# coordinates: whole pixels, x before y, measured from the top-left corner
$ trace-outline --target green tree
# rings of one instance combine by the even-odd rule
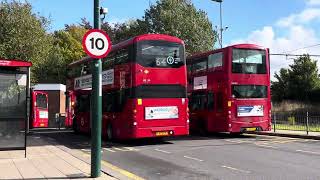
[[[272,100],[278,102],[284,99],[287,99],[288,93],[289,74],[289,73],[288,69],[282,68],[281,68],[278,75],[276,72],[275,75],[274,75],[277,81],[272,81],[271,84]]]
[[[300,57],[296,59],[295,58],[293,65],[290,65],[289,74],[289,82],[288,87],[290,91],[289,92],[289,97],[291,98],[295,98],[299,100],[309,100],[309,95],[311,91],[319,87],[318,85],[319,85],[320,80],[318,76],[317,61],[311,60],[310,56],[308,55],[304,55]]]
[[[311,95],[313,91],[319,88],[320,80],[318,74],[317,61],[311,59],[309,55],[304,55],[295,59],[293,64],[287,69],[281,69],[279,76],[276,72],[275,77],[278,81],[273,82],[271,87],[272,91],[273,99],[279,101],[285,99],[305,101],[309,101],[312,98]]]
[[[33,63],[32,72],[33,74],[37,74],[41,63],[46,60],[49,55],[52,48],[52,38],[46,32],[46,28],[48,27],[49,23],[48,19],[39,15],[32,13],[32,6],[28,3],[23,3],[13,0],[15,1],[2,1],[0,4],[0,57],[6,59],[19,59],[27,61],[31,61]],[[38,80],[36,76],[32,76],[32,81],[37,82]]]
[[[186,47],[187,52],[191,53],[212,50],[214,43],[216,40],[216,34],[212,28],[212,24],[209,20],[207,14],[201,10],[197,10],[190,0],[158,0],[155,5],[152,5],[149,9],[145,11],[144,19],[137,23],[142,29],[144,31],[151,33],[159,33],[172,35],[184,40]]]
[[[64,30],[55,31],[53,35],[54,42],[53,43],[54,46],[51,51],[47,60],[42,62],[41,65],[40,72],[37,74],[42,83],[65,83],[66,77],[66,73],[67,65],[74,61],[81,59],[85,56],[82,46],[82,40],[83,36],[87,30],[83,27],[74,25],[66,25]]]
[[[197,10],[190,0],[158,0],[155,4],[150,6],[149,9],[145,10],[145,15],[140,19],[133,19],[123,23],[117,23],[112,26],[105,21],[102,25],[102,29],[108,33],[111,39],[113,44],[141,34],[152,33],[157,33],[173,35],[185,41],[187,54],[212,50],[213,46],[216,41],[216,32],[212,28],[212,24],[209,20],[207,14],[201,10]],[[82,23],[80,25],[88,29],[92,28],[86,19],[82,19]]]

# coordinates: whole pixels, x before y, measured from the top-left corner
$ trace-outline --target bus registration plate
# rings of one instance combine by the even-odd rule
[[[160,132],[156,132],[156,136],[168,136],[169,134],[169,132],[167,131],[158,131]]]
[[[251,128],[246,128],[246,131],[256,131],[256,127],[249,127]]]

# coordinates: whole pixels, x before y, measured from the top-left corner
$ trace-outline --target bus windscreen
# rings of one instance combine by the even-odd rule
[[[36,103],[38,108],[41,108],[46,109],[47,107],[47,98],[45,94],[37,94],[36,97]]]
[[[265,74],[267,73],[266,60],[266,52],[263,50],[240,49],[233,49],[232,52],[232,73],[252,74]]]
[[[138,43],[137,55],[136,60],[137,63],[145,67],[167,68],[178,68],[184,65],[185,64],[184,55],[184,49],[182,44],[172,42],[160,41],[142,41]]]
[[[233,85],[232,88],[232,96],[235,98],[267,98],[267,86],[259,85]]]

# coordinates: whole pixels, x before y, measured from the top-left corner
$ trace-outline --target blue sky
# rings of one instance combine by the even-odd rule
[[[236,43],[256,43],[270,48],[272,53],[284,52],[320,43],[320,0],[269,0],[265,1],[261,0],[224,0],[223,5],[223,24],[230,28],[223,34],[225,45]],[[52,22],[50,31],[61,29],[67,24],[78,23],[83,16],[92,22],[93,7],[93,0],[29,0],[34,8],[34,12],[37,12],[44,16],[51,18]],[[142,17],[145,9],[149,8],[149,3],[155,3],[156,0],[100,0],[102,6],[107,7],[109,10],[106,20],[112,23],[117,22],[123,22],[127,20]],[[192,0],[197,9],[201,9],[208,13],[209,18],[215,25],[219,25],[219,4],[210,0]],[[292,59],[283,57],[272,57],[271,62],[271,72],[277,71],[282,67],[287,67],[292,61]],[[298,54],[305,53],[316,54],[320,54],[320,46],[303,49],[292,52]]]
[[[225,43],[229,43],[234,39],[245,37],[252,31],[269,24],[273,24],[280,17],[286,16],[291,13],[297,12],[303,9],[305,2],[302,0],[282,0],[279,2],[275,0],[270,1],[252,0],[225,0],[223,3],[223,25],[230,27],[224,34]],[[85,17],[92,22],[92,4],[93,0],[56,0],[52,1],[46,0],[28,0],[32,3],[35,12],[39,12],[40,14],[51,18],[52,22],[51,31],[64,28],[64,24],[76,23],[80,21],[81,17]],[[105,7],[109,8],[109,13],[106,19],[106,21],[114,22],[123,21],[134,18],[140,18],[144,15],[144,10],[148,8],[149,3],[155,3],[155,0],[101,0],[101,5]],[[193,2],[198,9],[201,9],[208,13],[209,18],[215,25],[219,25],[219,4],[211,1],[212,0],[193,0]]]

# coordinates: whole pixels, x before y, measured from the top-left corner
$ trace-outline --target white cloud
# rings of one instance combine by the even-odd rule
[[[297,49],[299,48],[308,46],[319,43],[320,41],[319,37],[317,37],[313,29],[309,29],[302,26],[293,26],[289,27],[289,33],[285,36],[281,37],[276,34],[273,27],[267,26],[259,30],[254,31],[250,33],[250,35],[246,38],[233,41],[231,44],[244,43],[251,43],[261,45],[265,47],[270,48],[270,53],[282,53]],[[273,74],[277,72],[282,68],[287,68],[290,63],[291,65],[293,61],[292,57],[278,56],[270,56],[271,70],[271,79],[274,80]],[[316,47],[308,49],[301,49],[290,53],[293,54],[302,54],[307,53],[312,54],[316,54],[320,52],[320,47]],[[320,67],[320,61],[318,61],[318,67]]]
[[[307,0],[307,5],[312,6],[320,5],[320,0]]]
[[[123,23],[127,22],[130,18],[123,18],[111,17],[109,18],[108,18],[104,21],[108,22],[111,27],[113,27],[118,23]]]
[[[311,22],[312,21],[317,19],[320,20],[320,8],[308,8],[297,14],[291,14],[290,16],[282,18],[279,21],[278,19],[277,25],[281,27],[286,27],[298,24],[306,24]]]
[[[320,43],[320,37],[316,34],[316,30],[308,26],[307,23],[313,23],[317,20],[320,20],[320,8],[312,8],[308,7],[299,13],[290,15],[287,17],[280,18],[276,23],[276,26],[266,26],[260,29],[253,31],[245,38],[232,41],[231,44],[242,43],[252,43],[260,45],[269,48],[271,53],[279,53],[302,54],[320,54],[320,46],[309,48],[303,49],[299,49],[301,48]],[[288,64],[292,64],[293,60],[292,57],[280,56],[270,56],[271,70],[271,79],[274,80],[274,73],[279,71],[282,68],[288,68]],[[320,0],[308,0],[306,5],[313,5],[320,4]],[[312,57],[312,59],[318,60],[318,68],[320,71],[320,58],[316,58]],[[288,32],[285,34],[280,36],[280,35],[275,32]]]

